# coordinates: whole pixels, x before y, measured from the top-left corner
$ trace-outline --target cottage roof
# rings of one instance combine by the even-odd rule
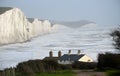
[[[66,60],[77,61],[85,55],[86,54],[79,54],[81,55],[75,54],[65,54],[58,60],[64,60],[65,61]]]

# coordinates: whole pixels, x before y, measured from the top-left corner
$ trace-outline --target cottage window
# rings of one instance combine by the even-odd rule
[[[89,59],[88,61],[90,62],[92,60]]]

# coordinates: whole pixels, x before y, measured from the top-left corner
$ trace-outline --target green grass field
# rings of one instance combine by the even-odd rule
[[[75,76],[75,72],[74,74],[73,72],[69,70],[64,70],[66,71],[58,71],[50,73],[39,73],[34,76]]]

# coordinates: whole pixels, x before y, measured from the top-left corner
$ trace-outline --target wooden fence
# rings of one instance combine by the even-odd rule
[[[8,68],[10,69],[6,69],[2,71],[0,71],[0,76],[15,76],[15,68]]]

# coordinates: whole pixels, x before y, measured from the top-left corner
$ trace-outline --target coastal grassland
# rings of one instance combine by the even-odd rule
[[[59,70],[61,71],[57,71],[48,73],[44,72],[40,73],[38,73],[34,76],[76,76],[76,74],[71,70]]]

